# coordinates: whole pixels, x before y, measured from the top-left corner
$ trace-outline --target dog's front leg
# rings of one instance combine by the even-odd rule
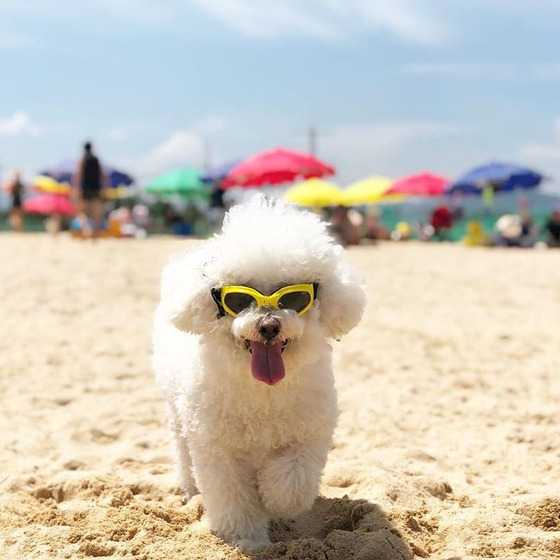
[[[321,474],[326,462],[328,452],[331,445],[331,438],[323,439],[287,447],[274,453],[266,459],[258,474],[258,485],[263,504],[272,518],[292,518],[311,508],[318,494],[319,485]]]
[[[255,552],[263,549],[270,545],[267,529],[269,517],[262,504],[256,488],[255,470],[240,460],[209,444],[191,449],[195,475],[208,516],[210,529],[232,546],[236,546],[245,552]]]
[[[175,441],[177,477],[185,503],[189,501],[191,497],[195,495],[199,492],[192,471],[192,462],[189,449],[188,439],[178,433],[175,433]]]

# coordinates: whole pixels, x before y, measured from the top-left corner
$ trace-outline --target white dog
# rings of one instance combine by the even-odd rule
[[[343,249],[334,244],[320,218],[283,202],[256,197],[247,204],[233,208],[226,217],[222,234],[204,243],[192,253],[175,258],[164,269],[154,331],[154,370],[166,398],[175,439],[180,483],[187,499],[200,490],[211,529],[228,543],[248,552],[260,550],[270,544],[266,526],[271,518],[291,518],[310,508],[315,500],[338,416],[331,363],[330,340],[346,334],[360,321],[365,301],[363,288],[350,266],[342,261]]]

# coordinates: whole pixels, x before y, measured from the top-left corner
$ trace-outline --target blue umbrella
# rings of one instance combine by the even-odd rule
[[[242,160],[234,160],[221,165],[213,169],[209,172],[202,176],[201,179],[204,183],[211,184],[211,183],[218,184],[228,175],[229,171],[239,164]]]
[[[537,187],[546,177],[533,170],[512,164],[496,162],[491,163],[478,167],[470,171],[458,179],[447,188],[446,192],[451,194],[458,192],[465,194],[479,194],[488,186],[492,186],[495,192],[508,192],[518,188],[527,189],[531,189]]]
[[[49,176],[60,182],[65,182],[70,183],[78,168],[79,160],[65,160],[50,168],[39,173],[41,174]],[[104,172],[107,176],[111,187],[129,186],[135,181],[132,177],[123,171],[117,169],[110,165],[103,164],[102,167]]]

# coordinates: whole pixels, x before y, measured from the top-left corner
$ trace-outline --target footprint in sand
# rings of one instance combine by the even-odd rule
[[[310,512],[304,514],[294,521],[285,521],[273,522],[270,531],[274,545],[255,557],[259,560],[345,560],[351,559],[402,560],[412,560],[414,555],[397,530],[386,517],[380,507],[365,500],[335,499],[318,498]]]

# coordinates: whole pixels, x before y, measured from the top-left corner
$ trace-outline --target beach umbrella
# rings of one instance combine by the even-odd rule
[[[336,206],[342,203],[342,191],[337,185],[317,178],[312,178],[292,186],[285,192],[284,197],[288,201],[301,206],[312,207]]]
[[[26,200],[23,204],[23,208],[25,212],[30,213],[46,215],[56,214],[67,215],[73,215],[76,213],[76,209],[67,196],[63,194],[49,193],[43,193]]]
[[[391,179],[380,176],[372,176],[353,183],[347,186],[343,191],[343,203],[348,206],[355,206],[373,204],[377,204],[387,202],[399,202],[406,198],[402,194],[390,195],[387,194],[393,183]]]
[[[265,185],[274,185],[304,179],[333,175],[335,171],[333,167],[309,154],[282,148],[277,148],[254,155],[244,160],[229,171],[222,182],[224,189],[237,186],[244,187],[257,187]]]
[[[128,186],[121,185],[116,187],[105,189],[102,190],[103,197],[112,200],[122,199],[129,198],[135,195],[135,189]]]
[[[36,191],[69,195],[72,187],[68,182],[60,182],[49,176],[45,175],[38,175],[33,182],[33,187]],[[115,187],[101,190],[104,197],[113,200],[126,198],[132,195],[133,191],[128,187],[123,185]]]
[[[197,170],[189,168],[181,168],[162,174],[151,181],[146,187],[146,191],[152,194],[161,196],[180,195],[186,198],[209,198],[209,188],[201,179],[201,175]]]
[[[62,194],[69,195],[71,187],[69,183],[62,183],[49,176],[43,175],[38,175],[33,181],[33,188],[38,191],[48,193]]]
[[[214,168],[210,171],[201,176],[202,182],[209,184],[220,184],[225,178],[230,171],[242,161],[238,159],[238,160],[231,161],[221,165]]]
[[[71,183],[74,176],[77,172],[80,160],[74,159],[68,159],[60,162],[52,167],[42,171],[40,174],[49,176],[60,182],[64,182]],[[135,181],[129,174],[109,164],[102,163],[102,168],[109,181],[110,187],[115,188],[121,186],[130,186]]]
[[[415,174],[409,175],[396,180],[388,191],[388,194],[404,194],[412,196],[441,196],[445,194],[446,189],[451,182],[448,178],[429,172],[421,172]]]
[[[491,163],[475,168],[463,175],[447,188],[447,193],[452,193],[459,192],[465,194],[481,194],[485,188],[492,187],[495,192],[505,192],[512,191],[518,188],[523,189],[530,189],[538,187],[545,178],[543,175],[531,169],[512,164],[497,162],[491,162]]]

